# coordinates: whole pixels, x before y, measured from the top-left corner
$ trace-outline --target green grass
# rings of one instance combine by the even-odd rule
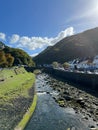
[[[1,71],[3,72],[0,72],[0,78],[3,78],[4,80],[5,81],[1,81],[0,84],[0,104],[4,104],[3,103],[5,104],[6,102],[10,102],[11,100],[20,96],[26,97],[30,96],[28,94],[28,90],[30,89],[33,84],[35,80],[34,74],[26,72],[24,69],[24,68],[17,69],[17,71],[20,71],[20,73],[16,75],[14,71],[14,68],[10,70],[9,69],[5,69]]]
[[[9,130],[7,129],[13,130],[15,127],[23,117],[23,116],[27,110],[29,108],[33,98],[34,94],[34,88],[33,88],[35,80],[35,75],[32,73],[28,73],[22,66],[21,68],[13,67],[15,68],[7,69],[0,70],[0,114],[0,130]]]
[[[37,101],[37,95],[35,93],[33,101],[31,105],[31,106],[23,117],[23,118],[15,129],[16,130],[23,130],[26,126],[32,115],[35,109]]]

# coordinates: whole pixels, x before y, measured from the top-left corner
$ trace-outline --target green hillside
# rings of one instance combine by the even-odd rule
[[[76,58],[79,58],[90,57],[88,56],[92,57],[96,55],[98,55],[98,28],[93,28],[95,29],[88,30],[82,33],[75,35],[67,37],[60,41],[58,43],[51,47],[49,47],[37,56],[34,59],[34,60],[37,64],[52,63],[54,61],[61,62],[59,63],[64,63],[66,61],[72,60]]]
[[[20,49],[14,48],[13,48],[6,46],[1,42],[0,43],[0,67],[10,67],[14,65],[24,65],[31,66],[35,66],[35,64],[30,56],[24,51]]]
[[[29,73],[22,67],[14,67],[10,69],[6,69],[0,70],[0,130],[13,130],[14,128],[22,118],[25,113],[29,107],[32,102],[32,101],[34,94],[34,87],[32,87],[35,81],[35,77],[34,74],[30,73]]]

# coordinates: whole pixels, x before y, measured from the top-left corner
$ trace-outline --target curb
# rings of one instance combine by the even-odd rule
[[[23,117],[23,118],[15,128],[14,130],[24,130],[24,129],[29,121],[34,112],[35,109],[37,104],[37,94],[34,94],[33,102],[32,103],[30,107],[27,111]]]

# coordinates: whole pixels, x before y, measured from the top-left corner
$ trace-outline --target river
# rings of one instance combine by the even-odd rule
[[[41,74],[37,76],[36,83],[36,89],[38,97],[38,100],[36,109],[34,113],[25,130],[68,130],[66,129],[70,128],[70,130],[89,130],[89,129],[86,123],[82,121],[82,119],[80,115],[76,114],[72,108],[66,108],[66,109],[61,107],[57,104],[53,98],[54,95],[58,95],[58,92],[54,91],[47,82],[46,77],[49,75],[45,74]]]

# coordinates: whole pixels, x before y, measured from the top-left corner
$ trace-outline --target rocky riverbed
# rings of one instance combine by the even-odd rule
[[[89,94],[89,91],[87,92],[76,87],[65,82],[63,82],[59,80],[57,80],[54,78],[53,77],[51,78],[47,76],[46,77],[47,83],[49,83],[52,88],[59,93],[57,94],[59,95],[54,95],[53,97],[55,100],[59,105],[59,106],[67,108],[72,108],[74,109],[76,114],[80,114],[82,117],[82,119],[88,123],[88,122],[92,122],[90,123],[94,125],[89,126],[92,128],[96,128],[94,127],[98,128],[98,97],[97,97],[98,95],[94,96],[91,94]]]

